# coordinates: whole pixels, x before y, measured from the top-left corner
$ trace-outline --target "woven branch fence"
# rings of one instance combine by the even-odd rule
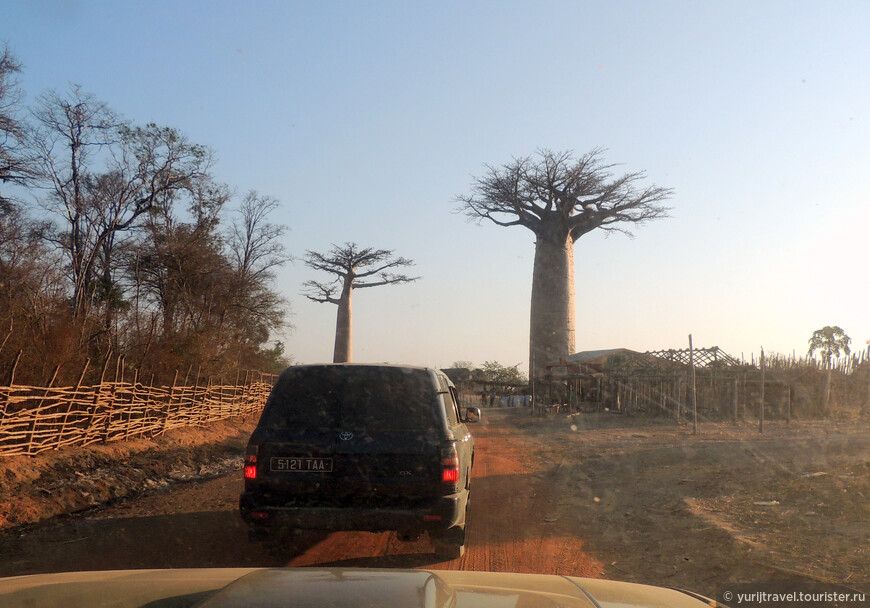
[[[80,381],[75,386],[53,387],[53,379],[47,387],[13,385],[0,387],[0,455],[33,455],[50,450],[127,440],[136,437],[156,437],[172,429],[200,426],[232,417],[254,414],[261,410],[272,387],[273,376],[246,371],[243,381],[240,377],[232,384],[206,382],[180,386],[174,381],[172,386],[154,386],[141,384],[136,377],[131,383],[118,379],[84,387]]]

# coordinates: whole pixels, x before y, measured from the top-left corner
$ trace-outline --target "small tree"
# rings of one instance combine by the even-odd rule
[[[830,395],[831,373],[831,359],[840,356],[841,350],[844,355],[849,355],[851,351],[849,347],[851,340],[839,326],[827,326],[815,331],[809,341],[809,355],[813,356],[818,352],[822,357],[827,371],[824,389],[823,404],[823,412],[827,415]]]
[[[482,364],[481,370],[485,379],[490,382],[508,384],[524,384],[528,381],[526,375],[517,368],[519,364],[512,366],[503,365],[496,361],[487,361]]]
[[[305,290],[304,295],[310,300],[321,303],[330,303],[338,305],[334,353],[333,362],[352,362],[352,293],[354,289],[413,282],[419,278],[391,272],[393,269],[412,266],[413,261],[400,257],[394,257],[394,251],[369,248],[360,249],[356,243],[346,243],[340,247],[336,245],[326,254],[308,250],[303,261],[311,268],[334,275],[334,279],[330,282],[307,281],[303,286]]]

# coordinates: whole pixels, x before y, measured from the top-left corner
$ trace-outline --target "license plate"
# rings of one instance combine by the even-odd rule
[[[333,458],[297,457],[272,457],[270,463],[270,470],[273,472],[316,472],[327,473],[332,472],[333,466]]]

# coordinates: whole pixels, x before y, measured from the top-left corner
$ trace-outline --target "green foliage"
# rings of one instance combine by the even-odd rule
[[[849,355],[851,351],[849,346],[851,342],[851,338],[838,326],[826,326],[815,331],[809,341],[809,355],[813,356],[818,352],[822,357],[826,364],[830,363],[831,358],[835,358],[839,357],[841,352],[845,355]]]
[[[509,384],[524,384],[528,382],[527,376],[518,369],[519,364],[512,366],[505,366],[496,361],[487,361],[481,366],[480,370],[484,379],[489,382]]]
[[[625,354],[616,354],[609,356],[603,367],[604,370],[609,371],[614,370],[619,368],[626,363],[628,358]]]

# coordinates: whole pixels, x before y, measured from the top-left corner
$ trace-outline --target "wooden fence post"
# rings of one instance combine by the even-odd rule
[[[107,412],[104,431],[103,443],[108,443],[110,438],[112,418],[115,412],[116,406],[116,396],[119,383],[119,379],[123,377],[124,355],[118,355],[116,362],[116,368],[114,380],[111,384],[109,402],[106,408]],[[123,411],[119,414],[123,417]]]
[[[17,367],[20,361],[23,351],[19,350],[11,367],[9,375],[9,379],[6,386],[14,386],[14,379]]]
[[[689,336],[690,362],[692,377],[692,395],[693,417],[693,434],[697,434],[697,406],[696,383],[696,376],[694,362],[694,351],[692,341],[692,336],[690,333]]]
[[[14,384],[14,379],[16,370],[23,352],[22,350],[19,350],[10,369],[8,382],[7,383],[7,387],[9,387],[9,391],[7,393],[5,401],[4,402],[3,412],[4,417],[8,410],[8,406],[11,396],[12,388]]]
[[[172,411],[172,407],[174,400],[175,391],[179,372],[176,370],[172,386],[170,389],[170,393],[168,402],[165,408],[165,415],[163,428],[161,434],[165,433],[167,431]]]
[[[152,425],[148,422],[150,419],[148,414],[149,408],[154,401],[153,392],[153,385],[155,374],[152,372],[150,379],[149,384],[145,398],[145,401],[143,409],[143,433],[147,432],[147,437],[152,437],[157,434],[156,425]]]
[[[765,395],[765,355],[762,347],[760,357],[761,377],[760,400],[760,413],[759,432],[763,434],[764,426],[764,417]]]
[[[223,417],[224,413],[224,378],[222,374],[219,378],[219,415]]]
[[[831,358],[829,355],[825,361],[825,368],[827,372],[825,375],[825,391],[822,398],[822,410],[827,418],[828,416],[831,398],[831,375],[833,366],[831,363]]]
[[[870,340],[868,340],[867,356],[865,360],[867,363],[866,367],[867,373],[867,391],[865,405],[865,412],[870,414]]]
[[[57,438],[55,449],[59,448],[63,440],[68,421],[73,405],[76,401],[77,396],[90,362],[90,359],[87,359],[74,388],[73,394],[70,398],[67,406],[67,410],[62,421],[61,428]]]
[[[238,399],[239,378],[241,370],[237,368],[237,373],[235,383],[233,387],[232,400],[232,406],[235,417],[241,415],[241,405]]]
[[[6,335],[4,339],[0,345],[0,351],[1,353],[6,344],[13,330],[14,324],[14,319],[10,319],[10,323],[9,328]]]
[[[23,351],[19,350],[17,355],[10,370],[9,379],[7,383],[8,391],[7,389],[6,397],[4,401],[2,413],[0,415],[5,416],[8,410],[9,402],[11,398],[12,387],[14,383],[15,372],[21,357]]]
[[[246,413],[247,414],[248,412],[250,385],[252,378],[249,381],[250,370],[245,370],[245,376],[243,396],[243,401]]]
[[[138,382],[139,369],[137,367],[134,371],[134,379],[132,384],[130,393],[131,395],[127,418],[127,423],[124,435],[125,440],[130,438],[132,426],[132,415],[134,407],[136,403],[136,390]]]
[[[732,394],[733,418],[735,424],[738,423],[738,378],[736,375],[733,379]]]
[[[57,365],[54,369],[54,371],[46,389],[36,408],[29,433],[27,445],[27,455],[33,455],[33,443],[35,438],[37,423],[40,414],[40,410],[53,385],[58,373],[60,365]]]
[[[212,403],[211,395],[212,389],[212,376],[207,377],[207,384],[203,394],[201,412],[202,410],[202,417],[200,420],[200,424],[206,424],[211,419]]]
[[[85,436],[85,445],[89,442],[91,431],[95,427],[96,413],[99,408],[99,401],[105,378],[105,376],[112,353],[110,350],[107,354],[101,374],[99,383],[95,388],[91,407],[89,412],[90,416],[87,426]]]
[[[191,408],[195,414],[197,408],[196,401],[199,390],[199,381],[201,369],[201,366],[199,366],[197,371],[196,376],[192,390],[191,395],[190,410]]]

